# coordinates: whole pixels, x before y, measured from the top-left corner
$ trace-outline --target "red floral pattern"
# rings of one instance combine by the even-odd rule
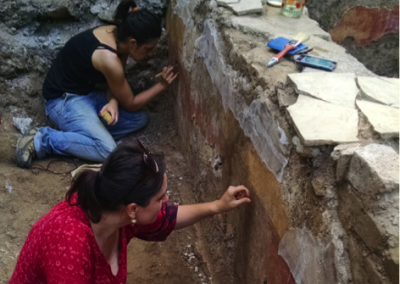
[[[119,244],[120,249],[119,262],[119,269],[116,277],[112,274],[110,266],[100,250],[90,227],[89,219],[79,206],[71,206],[64,200],[55,206],[52,210],[36,222],[29,233],[18,259],[17,264],[9,284],[41,283],[56,284],[85,284],[89,283],[104,284],[121,284],[126,282],[127,272],[127,246],[131,238],[135,237],[149,241],[164,241],[174,228],[176,223],[177,207],[164,204],[155,222],[150,225],[131,225],[121,228]]]

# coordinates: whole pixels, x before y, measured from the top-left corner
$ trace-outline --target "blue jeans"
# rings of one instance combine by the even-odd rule
[[[142,112],[130,113],[119,107],[119,115],[118,122],[113,126],[108,126],[105,120],[97,114],[108,101],[104,92],[94,92],[84,96],[66,93],[61,97],[53,100],[49,100],[46,105],[46,114],[59,130],[56,130],[49,127],[41,127],[34,138],[34,145],[38,157],[43,158],[49,154],[69,155],[88,160],[99,162],[103,162],[114,149],[116,146],[115,140],[119,139],[126,135],[142,128],[147,124],[147,115]]]

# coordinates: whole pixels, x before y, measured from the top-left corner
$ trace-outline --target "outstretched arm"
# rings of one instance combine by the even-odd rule
[[[183,205],[178,207],[177,219],[176,221],[175,230],[181,229],[191,225],[203,219],[220,213],[227,212],[240,205],[240,204],[247,203],[251,202],[249,198],[249,192],[247,188],[242,185],[235,187],[231,185],[220,199],[212,202],[189,205]]]
[[[137,111],[149,102],[156,96],[167,88],[177,78],[178,74],[173,72],[173,67],[164,67],[162,74],[161,81],[149,89],[134,96],[130,87],[125,77],[123,65],[117,56],[111,52],[100,50],[96,50],[93,55],[92,61],[95,68],[104,74],[106,78],[109,87],[116,100],[129,112],[133,112]]]

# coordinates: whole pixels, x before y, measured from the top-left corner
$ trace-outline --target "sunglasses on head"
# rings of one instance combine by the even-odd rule
[[[149,150],[144,145],[140,140],[138,140],[138,144],[141,149],[143,152],[143,160],[145,163],[153,172],[157,173],[159,172],[159,168],[157,163],[156,161]]]

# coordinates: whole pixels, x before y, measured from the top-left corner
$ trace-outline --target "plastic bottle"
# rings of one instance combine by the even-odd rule
[[[294,18],[298,18],[301,17],[305,3],[305,0],[283,0],[282,3],[281,13],[286,16]]]

